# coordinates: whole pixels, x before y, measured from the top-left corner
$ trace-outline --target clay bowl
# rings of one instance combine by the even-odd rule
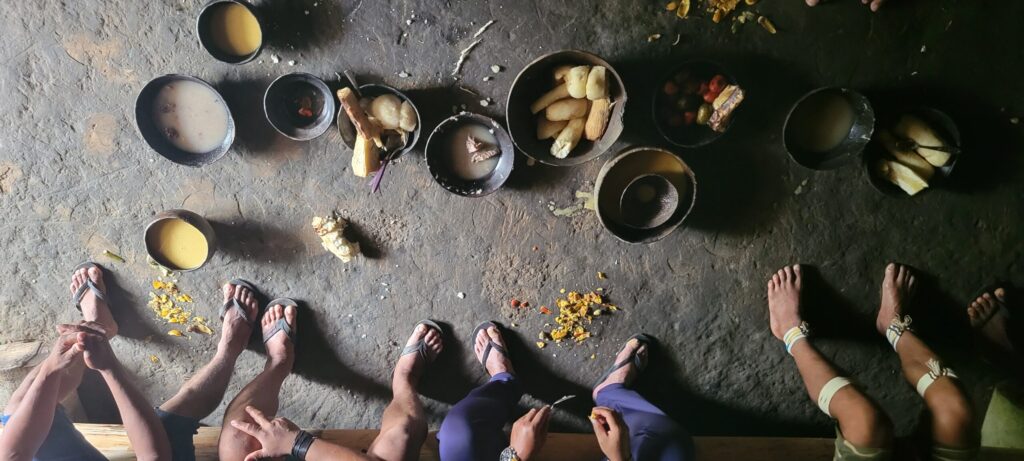
[[[318,137],[328,130],[333,120],[335,108],[335,98],[326,84],[318,78],[307,73],[290,73],[277,78],[267,89],[264,96],[264,113],[269,123],[281,134],[291,139],[305,141]],[[307,98],[313,117],[303,117],[299,112],[303,103],[302,98]]]
[[[467,197],[481,197],[497,191],[506,181],[510,175],[514,165],[515,148],[508,133],[497,121],[482,115],[464,112],[444,120],[436,127],[427,140],[425,153],[428,170],[437,183],[450,192]],[[479,179],[468,180],[454,174],[449,147],[453,143],[451,139],[458,129],[469,124],[480,125],[490,130],[497,140],[500,151],[497,165],[491,173]]]
[[[711,61],[694,60],[682,63],[660,80],[652,99],[652,114],[655,126],[665,140],[677,146],[691,148],[703,146],[715,141],[727,132],[735,121],[735,118],[745,103],[741,103],[733,114],[732,119],[722,132],[715,131],[708,126],[695,123],[688,125],[682,124],[682,116],[680,111],[696,111],[704,101],[697,95],[687,104],[685,109],[680,109],[677,104],[689,81],[707,81],[716,75],[723,75],[728,84],[737,84],[737,80],[720,65]],[[680,117],[674,123],[673,117]],[[675,93],[669,89],[674,87]]]
[[[567,166],[581,164],[598,157],[609,150],[622,133],[624,111],[627,99],[626,89],[622,79],[616,70],[607,62],[594,54],[575,50],[564,50],[545,55],[526,65],[513,82],[506,106],[506,120],[510,135],[517,148],[529,157],[544,164],[559,166]],[[560,159],[549,154],[553,140],[536,140],[537,119],[542,114],[534,115],[530,110],[530,106],[534,101],[554,87],[553,71],[556,67],[567,64],[601,66],[607,68],[607,78],[612,105],[612,109],[606,130],[600,139],[593,142],[582,139],[566,158]]]
[[[244,64],[252,61],[261,53],[265,43],[265,24],[255,7],[246,1],[242,0],[209,0],[201,9],[196,24],[197,35],[201,45],[211,56],[220,61],[230,64]],[[262,37],[259,47],[251,53],[241,56],[227,53],[216,46],[211,28],[211,18],[214,12],[227,4],[237,4],[246,8],[256,19],[260,26]]]
[[[202,84],[221,96],[209,83],[194,77],[174,74],[170,74],[156,78],[148,83],[141,91],[136,101],[135,112],[137,126],[143,138],[152,149],[162,156],[175,163],[188,166],[199,167],[213,162],[222,157],[228,150],[233,142],[235,134],[235,124],[229,109],[222,96],[220,100],[228,118],[228,127],[226,136],[218,147],[210,151],[196,154],[181,149],[175,146],[160,132],[153,119],[153,113],[155,100],[159,92],[165,85],[178,81],[186,80]]]
[[[661,148],[644,146],[629,148],[617,154],[603,165],[597,177],[595,185],[596,210],[600,223],[618,239],[628,243],[652,243],[662,239],[670,234],[686,220],[696,203],[696,181],[695,174],[683,160],[671,152]],[[621,202],[621,198],[628,185],[638,178],[652,174],[664,177],[672,184],[678,193],[678,205],[669,219],[660,225],[646,229],[637,228],[627,224]]]
[[[408,101],[412,106],[416,114],[417,125],[414,131],[410,133],[409,138],[404,147],[394,154],[396,159],[414,148],[420,136],[422,124],[422,119],[418,110],[414,102],[403,93],[389,86],[380,84],[364,84],[359,87],[360,98],[367,98],[379,96],[386,94],[392,94],[396,96],[403,102]],[[351,150],[354,146],[357,134],[355,128],[344,109],[344,107],[339,101],[338,106],[336,123],[343,141],[347,147]]]
[[[887,127],[894,126],[900,116],[907,114],[916,116],[925,122],[941,137],[953,146],[961,149],[960,154],[953,154],[945,166],[936,168],[927,188],[914,196],[919,196],[936,187],[940,187],[950,181],[955,167],[962,155],[962,138],[956,124],[946,113],[930,107],[916,107],[898,111],[891,117],[880,120],[880,126]],[[875,189],[884,194],[895,197],[910,197],[907,193],[886,179],[881,177],[874,172],[874,165],[877,160],[884,158],[891,159],[890,155],[877,139],[873,139],[865,148],[862,163],[869,181]]]
[[[211,259],[216,250],[216,236],[212,227],[206,219],[199,215],[188,210],[180,209],[172,209],[158,213],[146,226],[144,234],[144,239],[149,257],[160,265],[173,271],[188,272],[193,271],[202,267]],[[164,220],[180,219],[191,225],[200,231],[206,239],[208,250],[206,257],[200,265],[192,268],[180,268],[163,259],[159,253],[152,246],[152,241],[150,233],[154,230],[156,225]]]
[[[813,170],[831,170],[855,161],[871,139],[875,125],[875,115],[870,101],[863,95],[850,89],[826,87],[813,90],[802,97],[794,104],[787,116],[783,130],[784,145],[791,158],[800,165]],[[826,151],[821,152],[808,150],[795,141],[799,136],[795,133],[801,128],[794,121],[794,116],[800,109],[814,104],[814,99],[828,95],[837,95],[845,99],[853,109],[854,117],[853,123],[845,138],[836,146]]]
[[[665,223],[671,218],[679,204],[679,196],[678,189],[666,178],[657,174],[646,174],[638,177],[631,181],[624,190],[620,199],[620,205],[624,223],[629,226],[640,229],[650,229]]]

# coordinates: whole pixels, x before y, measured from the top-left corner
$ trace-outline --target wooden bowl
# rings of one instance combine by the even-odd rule
[[[545,164],[557,166],[567,166],[581,164],[600,156],[609,150],[622,133],[623,127],[623,119],[627,98],[624,82],[618,73],[608,62],[591,53],[575,50],[565,50],[544,55],[530,63],[518,74],[512,85],[506,106],[506,121],[510,135],[517,148],[530,158]],[[583,138],[566,158],[557,158],[550,154],[552,140],[536,140],[537,119],[541,114],[534,115],[530,110],[530,105],[537,99],[555,86],[552,75],[554,68],[566,64],[601,66],[607,68],[607,78],[612,106],[610,117],[605,132],[599,140],[592,142]]]

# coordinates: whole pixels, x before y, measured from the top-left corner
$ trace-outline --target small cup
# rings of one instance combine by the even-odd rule
[[[188,272],[198,269],[206,264],[216,251],[216,237],[212,227],[206,219],[199,215],[188,210],[178,209],[173,209],[160,212],[147,224],[144,234],[144,238],[148,255],[159,264],[174,271]],[[202,262],[194,267],[180,267],[169,260],[159,251],[156,233],[162,225],[171,220],[180,220],[198,230],[206,242],[207,252]]]
[[[267,89],[264,96],[264,112],[268,121],[279,133],[293,140],[306,141],[321,136],[330,126],[335,112],[335,99],[328,86],[320,79],[308,73],[290,73],[282,76],[275,80]]]
[[[197,19],[197,34],[202,47],[217,60],[230,64],[243,64],[254,60],[261,52],[265,43],[264,27],[257,9],[245,0],[210,0],[203,6]],[[213,19],[220,9],[230,7],[230,5],[239,5],[243,7],[253,16],[260,31],[260,42],[256,49],[244,55],[237,55],[221,48],[217,43],[216,33],[213,29]]]
[[[626,225],[640,229],[650,229],[662,225],[671,218],[679,204],[679,191],[667,178],[658,174],[646,174],[637,177],[626,186],[620,199],[623,221]]]

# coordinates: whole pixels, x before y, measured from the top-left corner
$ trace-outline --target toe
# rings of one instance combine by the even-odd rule
[[[287,306],[284,310],[284,316],[286,321],[292,328],[294,330],[296,326],[296,316],[297,314],[295,306]]]
[[[226,301],[232,297],[233,296],[234,286],[229,283],[225,283],[222,288],[222,292]]]
[[[784,271],[784,282],[788,282],[793,279],[793,275],[792,268],[788,266],[783,269]]]
[[[89,267],[87,273],[88,277],[94,281],[95,282],[99,282],[100,279],[102,274],[98,267]]]
[[[780,285],[782,280],[781,277],[779,273],[774,274],[772,280],[776,285]]]
[[[806,4],[811,7],[816,6],[819,2],[819,0],[806,0]]]
[[[1006,298],[1006,291],[1005,289],[1000,287],[993,291],[996,298],[1000,301],[1005,302]]]
[[[499,345],[503,345],[503,343],[500,332],[496,328],[492,326],[487,329],[487,333],[491,340],[499,344]]]

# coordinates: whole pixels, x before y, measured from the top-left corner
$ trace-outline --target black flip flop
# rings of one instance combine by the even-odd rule
[[[997,315],[1003,315],[1010,319],[1011,312],[1008,306],[1008,301],[1015,289],[1012,283],[1004,281],[997,281],[986,285],[976,291],[974,295],[969,299],[968,307],[985,294],[991,294],[995,299],[995,290],[1001,288],[1005,291],[1004,301],[999,301],[1000,306],[982,319],[977,325],[972,325],[973,328],[983,328],[991,319]]]
[[[81,302],[85,295],[87,290],[91,290],[98,300],[105,301],[106,297],[105,293],[87,276],[85,282],[76,291],[72,296],[72,300],[73,304],[80,313],[82,311]],[[86,269],[95,267],[102,272],[104,268],[93,262],[87,261],[78,265],[72,270],[72,274],[76,273],[79,270],[84,268]]]
[[[510,360],[510,356],[506,348],[495,342],[487,334],[488,343],[479,362],[486,370],[487,359],[492,349],[496,350],[508,359]],[[474,344],[480,332],[492,327],[492,326],[500,331],[500,327],[493,321],[487,321],[478,325],[475,329],[472,335],[472,340]]]
[[[410,354],[418,353],[421,357],[429,362],[430,360],[426,343],[424,339],[421,339],[413,344],[405,347],[401,352],[400,358]],[[438,332],[438,334],[443,334],[443,331],[437,323],[430,320],[422,320],[414,326],[414,331],[420,325],[425,325],[429,328]]]
[[[629,357],[622,361],[615,364],[605,372],[593,387],[596,388],[607,380],[609,376],[618,370],[630,364],[634,364],[637,368],[637,372],[642,372],[645,368],[637,352],[640,348],[639,347],[631,352]],[[642,345],[646,345],[649,349],[653,342],[653,338],[645,334],[637,334],[628,339],[624,344],[627,344],[635,338]]]
[[[230,309],[236,309],[239,315],[246,323],[253,324],[255,319],[251,319],[244,306],[233,296],[223,303],[220,313],[220,319],[223,321],[226,315]],[[246,288],[253,292],[257,299],[261,293],[249,282],[244,279],[236,278],[228,282],[229,284]]]
[[[283,332],[295,346],[296,341],[293,329],[287,322],[285,317],[278,319],[274,326],[270,331],[263,334],[263,339],[264,345],[278,333]],[[278,298],[267,303],[264,314],[274,306],[279,304],[286,307],[291,306],[298,310],[299,306],[296,301],[290,298]],[[296,323],[298,320],[298,312],[296,312]]]

